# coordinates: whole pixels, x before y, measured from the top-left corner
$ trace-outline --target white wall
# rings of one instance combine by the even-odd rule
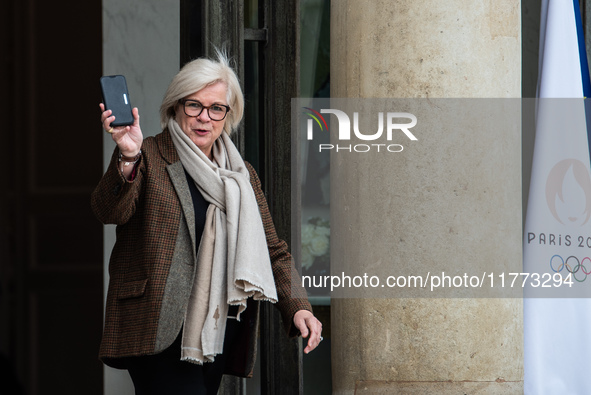
[[[126,77],[132,106],[138,107],[140,115],[140,123],[144,137],[159,133],[159,107],[163,96],[170,81],[179,68],[180,56],[180,2],[176,0],[103,0],[103,75],[122,74]],[[134,390],[127,372],[105,367],[104,380],[105,384],[104,395],[134,395]],[[115,239],[115,227],[110,225],[104,229],[104,262],[105,294],[108,281],[107,265]],[[103,157],[105,169],[108,164],[115,145],[109,134],[103,133]]]

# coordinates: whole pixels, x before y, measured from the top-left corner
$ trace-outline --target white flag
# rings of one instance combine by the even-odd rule
[[[591,171],[584,98],[589,90],[589,77],[578,0],[543,0],[540,35],[540,60],[536,125],[536,136],[524,237],[524,272],[539,275],[542,282],[525,290],[526,296],[535,296],[524,299],[524,377],[526,394],[591,394],[591,381],[587,379],[591,357],[591,298],[591,246]],[[557,287],[556,279],[567,281]]]

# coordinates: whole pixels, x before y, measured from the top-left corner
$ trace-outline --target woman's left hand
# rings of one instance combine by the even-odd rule
[[[322,324],[309,310],[300,310],[295,313],[293,320],[294,324],[301,334],[303,338],[309,338],[306,346],[304,350],[306,354],[315,349],[322,340],[321,334],[322,330]]]

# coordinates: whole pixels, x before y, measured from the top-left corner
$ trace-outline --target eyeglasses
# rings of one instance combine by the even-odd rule
[[[219,104],[213,104],[210,106],[203,106],[199,101],[187,99],[180,99],[179,103],[183,104],[184,111],[187,116],[192,117],[197,117],[201,114],[204,109],[207,109],[208,115],[210,119],[216,121],[220,121],[224,119],[229,111],[230,111],[230,107],[225,105]]]

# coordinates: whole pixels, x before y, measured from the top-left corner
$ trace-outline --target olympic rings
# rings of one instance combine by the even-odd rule
[[[581,266],[585,260],[589,260],[590,265],[591,263],[591,258],[587,257],[585,257],[581,262]],[[582,271],[587,275],[591,274],[591,271],[587,272],[584,270],[584,266],[582,266]]]
[[[559,273],[564,267],[564,263],[565,265],[564,259],[559,255],[554,255],[550,260],[550,266],[553,271],[557,273]],[[557,257],[561,259],[562,260],[562,264],[561,264],[559,269],[557,270],[553,268],[552,262],[555,257]]]
[[[550,269],[556,273],[560,273],[565,267],[568,272],[572,274],[574,279],[579,282],[584,282],[589,274],[591,274],[591,270],[587,271],[584,265],[585,260],[588,260],[591,269],[591,258],[587,257],[583,258],[580,262],[577,257],[571,255],[565,261],[562,256],[555,254],[550,259]],[[557,269],[554,267],[555,259],[556,258],[560,259],[561,263]],[[568,262],[572,260],[576,261],[576,266],[575,264],[573,268]],[[583,273],[584,277],[579,275],[582,279],[576,277],[580,270]]]

